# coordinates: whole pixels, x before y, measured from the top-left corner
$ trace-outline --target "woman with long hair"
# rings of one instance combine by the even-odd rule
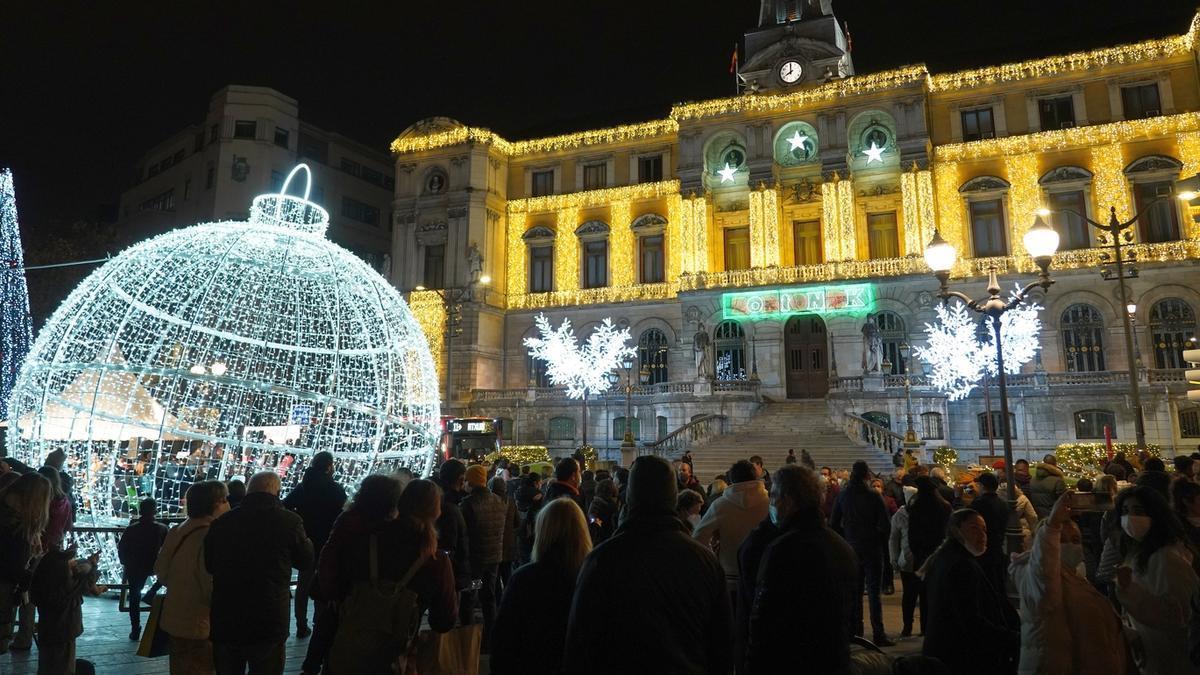
[[[63,488],[59,471],[52,466],[44,466],[38,469],[38,473],[45,477],[51,486],[51,498],[49,508],[49,519],[43,534],[42,550],[62,550],[65,535],[73,520],[72,507]]]
[[[583,512],[573,500],[559,499],[550,502],[542,508],[537,517],[532,562],[514,572],[502,598],[492,635],[490,664],[491,672],[498,675],[513,674],[558,673],[563,669],[562,656],[565,645],[567,624],[579,570],[592,547],[591,539]],[[538,656],[532,658],[527,646],[537,644],[542,648]]]
[[[1114,510],[1120,519],[1120,546],[1123,562],[1116,570],[1116,596],[1136,632],[1135,654],[1143,653],[1142,673],[1183,673],[1196,671],[1188,656],[1188,628],[1192,612],[1191,601],[1200,584],[1192,565],[1194,554],[1183,526],[1161,494],[1148,486],[1139,485],[1124,490],[1118,495]]]
[[[52,491],[49,481],[39,473],[29,473],[21,476],[0,492],[0,653],[6,653],[13,640],[13,632],[18,606],[17,597],[28,589],[32,579],[31,560],[42,552],[42,536],[49,520],[49,508]],[[27,649],[32,639],[32,611],[28,620],[23,622],[22,635],[18,636],[16,646]]]

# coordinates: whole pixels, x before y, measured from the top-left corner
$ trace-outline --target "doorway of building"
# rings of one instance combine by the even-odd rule
[[[787,398],[815,398],[824,397],[828,391],[829,381],[828,348],[826,326],[821,317],[815,314],[805,314],[790,317],[785,325],[785,348],[787,376]]]

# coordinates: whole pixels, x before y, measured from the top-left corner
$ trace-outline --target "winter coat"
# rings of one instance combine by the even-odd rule
[[[732,590],[736,588],[739,571],[738,564],[738,551],[744,539],[768,515],[769,497],[762,481],[750,480],[730,485],[711,505],[697,526],[693,535],[699,542],[707,546],[714,535],[719,539],[719,559],[724,570],[726,580]]]
[[[588,514],[589,530],[591,534],[593,546],[597,546],[611,537],[617,528],[618,510],[617,504],[602,496],[597,496],[592,500]]]
[[[985,492],[977,497],[971,504],[970,508],[983,516],[987,530],[987,551],[977,560],[992,580],[994,588],[1001,589],[1006,588],[1008,557],[1005,552],[1005,538],[1009,515],[1011,510],[1008,504],[1002,500],[998,494]]]
[[[836,503],[830,519],[830,524],[834,531],[842,535],[860,558],[879,555],[886,545],[890,527],[889,519],[885,505],[880,495],[862,484],[850,484],[843,490]]]
[[[1134,557],[1127,558],[1125,564],[1133,568],[1132,582],[1126,589],[1116,585],[1116,595],[1131,622],[1144,649],[1146,662],[1142,672],[1149,675],[1199,672],[1190,661],[1188,651],[1188,624],[1191,617],[1191,600],[1200,586],[1192,566],[1192,556],[1183,543],[1174,543],[1163,547],[1151,555],[1144,570],[1139,570]]]
[[[915,496],[910,499],[906,507],[908,514],[908,536],[909,548],[912,554],[912,563],[914,571],[920,568],[946,537],[946,528],[951,511],[949,505],[930,496]],[[933,506],[919,503],[923,499],[933,499]]]
[[[33,554],[33,548],[25,537],[19,532],[20,514],[9,507],[0,500],[0,583],[26,591],[33,576],[29,564]]]
[[[42,546],[45,551],[53,549],[62,550],[66,532],[73,521],[72,505],[67,498],[63,497],[51,500],[49,507],[49,519],[42,535]]]
[[[208,573],[204,563],[204,551],[207,532],[214,518],[209,516],[188,519],[182,524],[168,532],[154,566],[154,572],[160,581],[167,589],[160,620],[161,628],[169,634],[182,639],[207,640],[210,636],[210,618],[212,591],[212,575]]]
[[[313,564],[313,547],[306,534],[300,516],[284,508],[277,496],[265,492],[253,492],[246,495],[238,509],[230,511],[213,521],[205,538],[205,566],[214,579],[211,609],[211,639],[216,643],[248,644],[281,641],[289,635],[291,569],[305,569]]]
[[[471,573],[469,560],[470,544],[465,521],[459,505],[460,494],[441,485],[443,491],[442,512],[435,526],[439,534],[438,549],[448,551],[454,572],[457,587],[461,589],[466,588],[471,582]]]
[[[153,573],[156,559],[167,535],[167,527],[152,518],[143,518],[127,527],[118,543],[118,554],[127,579],[143,579]]]
[[[904,505],[892,516],[889,540],[889,549],[890,559],[894,568],[900,572],[914,572],[913,557],[909,542],[909,519],[908,508]]]
[[[1066,484],[1062,472],[1057,466],[1039,463],[1035,467],[1034,475],[1025,491],[1040,519],[1048,517],[1056,501],[1066,490]]]
[[[587,512],[585,508],[582,496],[577,488],[568,483],[562,482],[557,480],[553,480],[546,486],[545,497],[543,503],[547,503],[555,499],[562,497],[567,497],[575,501],[583,513]]]
[[[723,569],[711,551],[693,539],[673,513],[649,513],[631,512],[613,537],[591,551],[580,570],[568,624],[564,664],[569,663],[572,673],[631,673],[631,658],[636,658],[637,672],[656,673],[726,675],[732,666],[729,638],[731,629],[730,610]]]
[[[848,667],[854,602],[861,603],[861,595],[857,592],[858,560],[850,545],[826,526],[815,511],[807,517],[797,516],[786,523],[780,536],[767,548],[762,560],[750,619],[747,652],[747,672],[769,674],[795,671],[798,655],[802,655],[804,667],[807,672],[831,673],[844,671]],[[811,611],[796,611],[807,607]]]
[[[1021,640],[1019,673],[1108,673],[1119,675],[1125,672],[1126,648],[1120,621],[1108,599],[1096,591],[1086,579],[1061,565],[1061,527],[1047,524],[1036,531],[1031,549],[1011,564],[1010,572],[1020,600]]]
[[[518,551],[517,536],[521,523],[515,499],[511,497],[499,497],[506,505],[501,562],[511,562],[517,560]]]
[[[922,655],[941,659],[953,673],[1008,673],[1012,671],[1020,644],[1018,620],[1003,593],[994,588],[976,559],[958,542],[949,539],[928,564],[924,587],[929,618],[922,617],[925,634]]]
[[[739,572],[734,612],[735,629],[734,634],[734,659],[739,673],[744,671],[747,654],[746,649],[749,632],[749,622],[757,587],[758,574],[766,549],[783,533],[769,518],[765,518],[746,537],[738,550]]]
[[[37,630],[39,643],[44,646],[67,644],[83,633],[82,606],[84,592],[96,583],[98,574],[88,561],[78,560],[73,571],[70,566],[72,556],[67,552],[55,549],[47,552],[38,563],[31,583],[30,596],[37,609]]]
[[[283,501],[285,507],[297,513],[302,519],[307,536],[313,543],[314,551],[318,554],[328,538],[334,522],[343,511],[347,498],[345,491],[328,472],[310,468],[306,470],[300,485],[290,492]]]
[[[590,505],[595,495],[597,482],[593,479],[582,479],[580,485],[579,490],[583,503],[582,507],[585,514],[590,509]]]
[[[469,559],[474,578],[479,578],[481,567],[498,564],[502,560],[506,517],[508,512],[507,504],[484,486],[473,488],[460,504],[469,539]]]
[[[506,584],[496,617],[491,639],[490,672],[494,675],[557,675],[562,672],[562,658],[566,637],[566,629],[576,582],[575,575],[568,573],[558,565],[548,560],[528,563],[517,569]],[[530,651],[530,645],[537,645],[537,653]]]

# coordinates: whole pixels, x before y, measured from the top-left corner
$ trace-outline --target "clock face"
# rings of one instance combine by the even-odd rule
[[[781,81],[788,84],[792,84],[799,80],[802,74],[802,68],[800,62],[793,60],[788,60],[781,64],[779,68],[779,76]]]

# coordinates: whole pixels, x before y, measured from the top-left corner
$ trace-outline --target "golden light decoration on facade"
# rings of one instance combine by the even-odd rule
[[[554,195],[508,200],[506,207],[508,213],[532,213],[558,211],[568,208],[582,209],[608,205],[616,201],[634,201],[662,197],[680,193],[680,184],[677,179],[664,181]]]
[[[1123,221],[1130,216],[1132,207],[1128,179],[1124,173],[1125,161],[1122,147],[1118,142],[1091,148],[1091,159],[1093,208],[1099,222],[1108,222],[1110,209],[1115,207],[1117,217]],[[1111,245],[1111,238],[1105,231],[1093,230],[1099,245]]]
[[[675,283],[664,282],[651,284],[642,284],[620,287],[609,287],[527,294],[518,296],[510,296],[507,306],[509,310],[519,310],[577,306],[597,304],[668,300],[675,297],[678,289]]]
[[[841,249],[840,240],[841,229],[839,212],[837,205],[837,198],[836,183],[827,181],[821,184],[821,191],[823,247],[823,254],[826,259],[837,257]]]
[[[764,188],[750,191],[748,198],[751,267],[770,267],[779,265],[779,217],[778,194],[776,188]]]
[[[510,157],[574,149],[590,146],[656,138],[676,133],[679,124],[673,119],[664,119],[623,125],[601,129],[589,130],[556,136],[512,142],[485,128],[465,126],[445,131],[439,131],[426,135],[395,139],[390,146],[392,152],[396,154],[419,152],[458,145],[469,142],[490,145],[501,154]]]
[[[408,302],[415,319],[420,326],[427,340],[439,379],[444,377],[444,361],[443,350],[445,337],[446,315],[445,306],[441,295],[435,290],[415,290],[410,293]]]
[[[706,271],[707,267],[707,202],[704,196],[694,196],[681,200],[680,227],[681,234],[680,241],[680,274],[694,273]]]
[[[838,210],[841,229],[841,259],[846,260],[852,260],[857,258],[857,225],[855,217],[855,198],[852,177],[837,183],[837,194]]]
[[[636,245],[634,234],[631,228],[631,211],[630,202],[626,200],[617,200],[610,205],[610,232],[608,254],[611,286],[620,287],[628,286],[634,284],[635,272],[634,254]]]
[[[678,279],[680,272],[680,265],[682,257],[682,235],[679,221],[682,208],[681,197],[678,193],[667,196],[667,223],[665,227],[664,248],[666,259],[665,263],[666,279]]]
[[[1025,254],[1023,239],[1025,233],[1032,225],[1038,209],[1042,207],[1041,189],[1038,181],[1039,177],[1037,156],[1032,153],[1005,157],[1005,166],[1010,186],[1008,193],[1008,217],[1010,250],[1019,255]]]
[[[963,214],[962,198],[958,190],[960,184],[958,165],[955,161],[935,164],[933,178],[935,189],[937,213],[937,229],[944,239],[956,248],[959,253],[960,258],[966,254],[965,247],[966,241]],[[920,251],[923,251],[928,239],[921,246]]]
[[[1200,130],[1200,112],[1190,112],[1180,114],[1114,122],[991,139],[941,145],[933,149],[936,162],[960,161],[987,158],[999,158],[1018,154],[1039,153],[1112,144],[1159,137],[1180,133]]]
[[[580,244],[574,230],[578,227],[578,208],[569,207],[558,210],[556,222],[556,235],[554,241],[554,288],[560,291],[571,291],[580,288]]]
[[[523,238],[526,228],[526,215],[522,213],[508,213],[507,218],[507,276],[503,288],[509,296],[524,294],[527,290],[527,252],[525,242]]]
[[[921,237],[919,241],[919,247],[909,252],[918,254],[923,253],[926,242],[932,237],[932,232],[936,225],[935,209],[936,205],[932,174],[929,170],[916,171],[917,181],[918,210],[920,215],[921,231]]]
[[[1200,174],[1200,132],[1178,133],[1176,137],[1178,152],[1178,159],[1184,164],[1181,173],[1181,178],[1186,178]],[[1186,214],[1193,217],[1187,218],[1185,233],[1188,238],[1200,238],[1200,225],[1195,222],[1195,217],[1200,211],[1200,206],[1189,205],[1184,206]]]

